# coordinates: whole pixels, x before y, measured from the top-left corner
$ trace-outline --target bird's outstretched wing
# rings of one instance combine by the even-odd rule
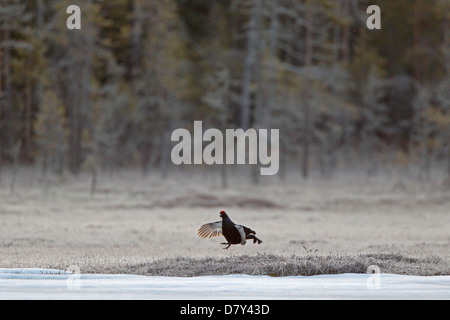
[[[198,231],[198,235],[203,238],[209,238],[216,237],[222,235],[222,221],[216,221],[218,222],[209,223],[202,225]]]

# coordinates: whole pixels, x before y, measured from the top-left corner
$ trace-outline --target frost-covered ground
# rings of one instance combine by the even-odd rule
[[[146,266],[161,259],[182,257],[200,259],[221,259],[231,257],[234,261],[241,256],[274,255],[305,257],[319,255],[323,257],[330,255],[391,254],[396,265],[394,273],[407,273],[417,275],[448,275],[450,258],[450,191],[438,181],[421,183],[394,174],[369,178],[353,174],[337,176],[331,179],[321,179],[314,177],[307,181],[292,173],[284,182],[277,177],[269,179],[261,177],[260,185],[250,185],[248,175],[230,177],[226,189],[220,187],[220,173],[207,170],[184,174],[171,173],[167,179],[162,179],[158,173],[145,177],[138,171],[117,172],[112,175],[99,174],[95,195],[90,194],[90,175],[43,177],[40,170],[20,168],[12,192],[9,171],[3,167],[0,185],[0,268],[49,268],[65,270],[72,265],[78,266],[83,274],[133,274],[148,275]],[[202,239],[197,236],[197,230],[204,223],[219,220],[220,210],[226,210],[234,221],[252,228],[263,241],[261,245],[232,246],[229,250],[222,250],[222,238]],[[413,274],[407,269],[403,272],[401,263],[409,266],[411,261],[432,263],[437,262],[437,268],[428,274],[428,265],[414,265]],[[394,272],[381,268],[382,273]]]
[[[0,269],[0,299],[130,299],[199,300],[212,299],[216,300],[227,299],[237,300],[244,299],[402,299],[450,299],[450,276],[439,276],[427,277],[384,274],[351,274],[285,277],[253,276],[244,275],[210,276],[185,278],[177,277],[153,277],[126,275],[82,274],[83,275],[67,274],[63,271],[44,269]]]

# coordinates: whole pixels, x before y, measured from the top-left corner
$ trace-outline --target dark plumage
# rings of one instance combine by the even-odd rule
[[[240,225],[235,224],[228,216],[224,211],[220,211],[220,216],[223,221],[219,221],[202,225],[198,231],[198,235],[203,238],[210,238],[219,236],[223,235],[227,241],[226,243],[221,243],[228,246],[223,249],[228,249],[232,245],[240,244],[245,245],[247,239],[253,239],[253,243],[261,244],[263,242],[255,236],[256,232],[247,227]]]

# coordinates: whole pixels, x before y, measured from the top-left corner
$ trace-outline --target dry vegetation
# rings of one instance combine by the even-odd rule
[[[317,255],[298,256],[294,255],[290,256],[258,254],[252,256],[246,255],[221,258],[213,258],[195,259],[187,257],[167,258],[148,263],[116,265],[109,269],[102,268],[98,271],[94,268],[88,271],[95,273],[99,272],[147,275],[152,276],[171,276],[184,277],[237,274],[280,276],[296,276],[300,275],[307,276],[326,274],[355,273],[367,273],[370,266],[376,265],[385,273],[416,275],[450,275],[450,269],[448,265],[442,258],[436,257],[418,258],[406,257],[399,254],[370,254],[348,255],[329,255],[325,256]]]
[[[143,177],[137,172],[117,173],[113,176],[100,176],[95,195],[91,197],[89,177],[41,179],[34,171],[21,169],[13,193],[8,186],[8,176],[3,174],[0,188],[0,267],[34,267],[66,269],[71,265],[78,265],[83,273],[118,273],[152,275],[187,276],[239,273],[279,276],[358,272],[366,272],[368,265],[378,265],[383,273],[426,275],[450,275],[450,193],[443,185],[427,183],[420,184],[406,180],[401,183],[395,176],[369,180],[347,175],[330,180],[317,179],[306,182],[292,175],[281,185],[277,179],[264,181],[260,186],[251,186],[236,178],[227,189],[219,188],[219,177],[212,173],[188,176],[173,174],[165,181],[156,176]],[[220,238],[205,240],[197,237],[196,232],[200,224],[219,220],[219,210],[226,210],[234,221],[252,227],[264,242],[260,245],[233,246],[228,250],[222,250]]]

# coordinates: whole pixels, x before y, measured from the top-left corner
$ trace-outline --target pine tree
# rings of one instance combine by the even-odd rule
[[[99,54],[98,34],[99,30],[99,4],[85,0],[79,3],[82,13],[82,30],[68,30],[66,26],[67,15],[65,10],[71,1],[64,1],[55,3],[53,9],[56,13],[53,18],[52,25],[54,26],[48,37],[52,52],[55,56],[54,64],[50,65],[53,82],[59,86],[58,92],[62,98],[67,118],[68,134],[68,164],[70,171],[74,174],[79,173],[86,155],[86,151],[83,147],[83,136],[88,127],[88,116],[92,106],[92,86],[95,57]]]
[[[61,174],[65,166],[67,147],[67,138],[66,119],[63,104],[52,89],[51,86],[47,86],[44,90],[41,106],[34,125],[34,129],[36,136],[36,143],[39,151],[38,156],[42,163],[42,170],[45,175],[50,170],[59,174]]]
[[[26,11],[25,4],[18,0],[6,0],[1,2],[0,11],[0,168],[3,157],[9,160],[17,158],[14,145],[22,144],[23,136],[23,126],[21,121],[21,117],[24,111],[23,105],[26,104],[29,108],[29,102],[24,103],[23,97],[20,93],[19,86],[23,85],[22,78],[16,77],[17,73],[25,66],[26,62],[23,58],[25,52],[29,52],[32,48],[28,40],[29,32],[28,23],[31,17]],[[28,90],[31,83],[27,82]],[[17,58],[16,53],[22,54]],[[27,98],[31,99],[29,93]]]
[[[186,58],[185,30],[177,14],[177,8],[173,0],[165,0],[161,1],[151,1],[143,4],[142,10],[148,15],[148,20],[144,25],[143,33],[144,40],[142,45],[144,58],[140,74],[136,81],[136,92],[138,96],[136,107],[136,124],[138,129],[134,138],[141,154],[143,168],[147,168],[149,162],[159,161],[162,174],[166,177],[168,170],[170,151],[169,145],[171,132],[181,123],[184,115],[190,113],[183,101],[186,95],[186,81],[189,68]]]

